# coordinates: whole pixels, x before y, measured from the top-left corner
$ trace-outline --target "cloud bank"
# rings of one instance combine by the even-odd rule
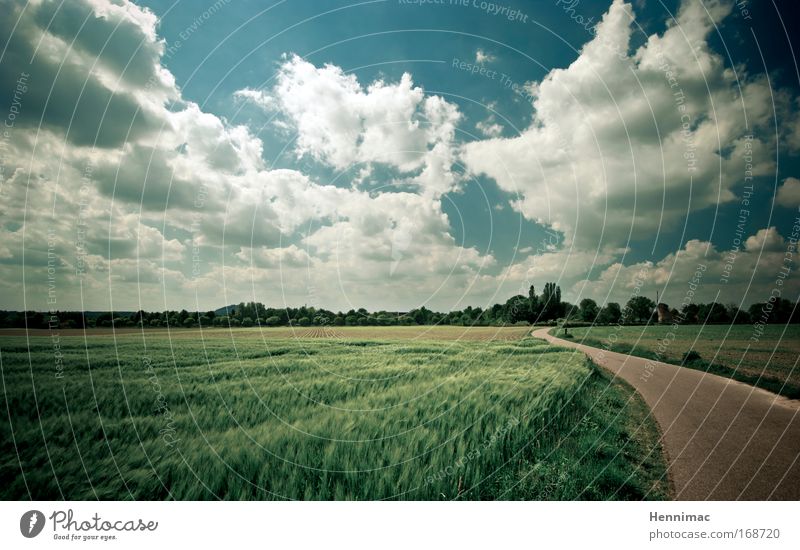
[[[775,173],[775,117],[784,122],[777,132],[780,146],[797,151],[796,98],[771,88],[766,76],[731,69],[708,45],[709,36],[731,11],[731,2],[683,2],[675,20],[634,50],[630,46],[636,17],[630,4],[615,0],[573,62],[532,84],[534,119],[518,136],[508,137],[494,115],[472,123],[486,138],[470,141],[458,132],[466,119],[456,103],[429,92],[409,74],[365,83],[333,64],[317,65],[290,53],[281,60],[270,87],[237,91],[235,99],[257,106],[273,116],[270,129],[288,140],[292,155],[339,175],[326,179],[302,169],[272,168],[263,159],[276,155],[249,126],[229,122],[185,98],[163,61],[166,47],[153,12],[127,1],[77,0],[68,4],[12,2],[0,30],[9,41],[0,68],[3,82],[16,82],[25,74],[25,91],[1,97],[4,112],[17,112],[4,145],[0,240],[0,288],[11,309],[120,309],[209,308],[243,300],[344,309],[364,307],[404,310],[421,305],[442,309],[499,302],[531,285],[557,280],[570,300],[589,295],[601,301],[624,301],[636,274],[646,270],[645,288],[677,301],[699,262],[709,266],[701,299],[713,299],[721,287],[731,301],[765,299],[797,235],[781,235],[771,226],[725,247],[694,239],[659,260],[628,262],[631,246],[652,246],[660,231],[681,226],[690,214],[741,200],[741,187],[751,178]],[[520,250],[511,265],[502,265],[490,252],[458,243],[443,203],[473,182],[472,176],[488,177],[504,192],[509,205],[528,219],[563,235],[560,243]],[[777,191],[776,205],[796,209],[800,204],[798,179],[788,177]],[[478,49],[478,63],[495,62],[495,56]],[[787,292],[797,292],[797,282],[789,281]]]

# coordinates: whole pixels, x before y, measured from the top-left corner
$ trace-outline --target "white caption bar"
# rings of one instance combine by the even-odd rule
[[[693,547],[758,548],[800,548],[798,517],[800,503],[749,502],[735,503],[617,503],[549,502],[357,503],[269,502],[264,503],[178,502],[3,502],[0,544],[3,548],[143,548],[152,547],[229,548],[258,546],[266,548],[384,549],[465,548],[531,548],[572,547],[628,549]]]

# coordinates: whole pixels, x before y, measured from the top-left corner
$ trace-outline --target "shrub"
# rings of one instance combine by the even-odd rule
[[[694,350],[687,351],[683,355],[683,363],[692,363],[703,360],[701,356],[698,352]]]

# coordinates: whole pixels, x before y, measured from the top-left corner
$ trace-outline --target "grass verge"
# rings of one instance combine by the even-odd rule
[[[646,404],[636,391],[624,381],[610,375],[605,370],[587,361],[593,372],[585,385],[585,393],[573,404],[580,417],[569,432],[551,435],[551,440],[544,444],[535,444],[533,452],[498,476],[496,490],[505,500],[527,500],[534,494],[538,500],[665,500],[671,497],[665,457],[660,442],[660,431]]]

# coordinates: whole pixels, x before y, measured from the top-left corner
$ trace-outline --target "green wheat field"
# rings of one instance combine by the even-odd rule
[[[108,333],[0,337],[0,362],[8,422],[1,423],[0,499],[238,500],[267,499],[339,500],[552,499],[664,499],[668,490],[657,430],[636,393],[596,369],[584,356],[525,336],[527,330],[449,327],[413,330],[373,327],[293,334],[284,329]]]

